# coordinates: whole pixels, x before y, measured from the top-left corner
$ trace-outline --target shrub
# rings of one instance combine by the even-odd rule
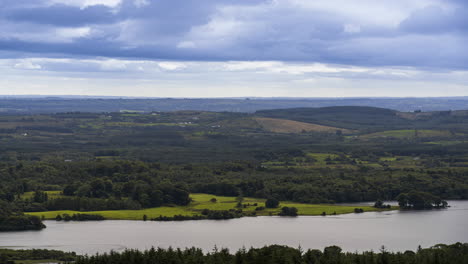
[[[278,214],[281,216],[297,216],[298,214],[298,209],[294,207],[284,207],[280,210],[282,211]]]
[[[361,208],[355,208],[354,211],[356,213],[362,213],[365,211]]]
[[[273,198],[270,198],[266,200],[265,205],[266,208],[277,208],[279,206],[279,202],[278,200]]]

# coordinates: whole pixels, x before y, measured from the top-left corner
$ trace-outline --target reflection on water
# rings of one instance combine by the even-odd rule
[[[259,247],[272,244],[279,244],[297,247],[322,249],[326,246],[337,245],[348,251],[378,250],[383,245],[390,250],[415,250],[419,245],[426,247],[441,243],[468,242],[468,201],[451,201],[449,209],[423,211],[403,211],[377,212],[332,216],[272,217],[255,217],[218,221],[212,220],[172,222],[114,221],[90,222],[65,222],[46,221],[47,228],[41,231],[29,231],[0,233],[0,247],[23,248],[45,248],[91,254],[97,252],[118,251],[128,248],[146,249],[152,247],[199,247],[208,251],[212,250],[215,246],[219,248],[224,247],[234,250],[244,247]]]

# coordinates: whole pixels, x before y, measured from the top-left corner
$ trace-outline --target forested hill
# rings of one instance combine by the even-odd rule
[[[428,197],[434,201],[440,199],[468,199],[468,111],[402,112],[382,108],[347,106],[343,107],[306,108],[260,111],[253,113],[214,112],[200,111],[140,112],[30,114],[0,115],[0,199],[11,205],[12,209],[0,214],[0,225],[5,230],[28,227],[32,219],[25,219],[21,212],[39,212],[50,210],[98,211],[124,209],[132,210],[170,205],[185,206],[190,203],[190,193],[203,193],[224,196],[242,196],[266,199],[272,197],[280,201],[290,201],[302,203],[325,203],[391,200],[403,197],[403,204],[410,204],[405,197]]]
[[[256,116],[292,120],[301,122],[312,123],[348,129],[359,130],[370,129],[374,130],[397,129],[432,129],[436,128],[449,129],[461,128],[463,123],[467,123],[468,119],[468,111],[461,110],[457,111],[443,111],[423,112],[419,111],[411,112],[401,112],[394,110],[374,107],[356,106],[336,106],[334,107],[312,108],[299,108],[266,110],[262,110],[255,113]]]
[[[88,97],[39,97],[28,97],[0,96],[0,113],[17,114],[27,114],[73,112],[116,112],[129,110],[145,112],[158,111],[171,111],[188,110],[226,112],[240,112],[251,113],[259,110],[272,109],[281,109],[305,107],[311,107],[316,108],[334,106],[367,106],[387,108],[405,112],[418,110],[427,111],[442,111],[468,109],[468,97],[430,98],[198,98],[173,99],[169,98],[144,98]]]
[[[0,115],[0,149],[4,150],[0,155],[0,160],[5,161],[54,159],[58,157],[64,160],[89,159],[100,157],[174,162],[178,163],[227,161],[232,160],[251,160],[262,161],[282,157],[287,153],[323,152],[328,153],[357,151],[359,149],[368,153],[376,151],[392,153],[396,155],[419,155],[430,152],[460,154],[467,144],[468,136],[468,111],[403,112],[387,109],[371,107],[343,106],[337,107],[264,110],[253,113],[213,112],[200,111],[92,113],[74,112],[51,114],[16,114]]]

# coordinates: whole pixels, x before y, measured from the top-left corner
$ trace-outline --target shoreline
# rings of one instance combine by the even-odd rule
[[[147,221],[159,222],[160,221],[189,221],[212,220],[229,220],[227,219],[194,219],[172,220],[152,220],[152,218],[165,217],[171,218],[176,216],[191,217],[204,216],[197,211],[192,211],[193,214],[170,214],[160,215],[156,214],[151,211],[159,211],[164,210],[168,207],[158,207],[139,210],[121,210],[99,211],[72,211],[68,210],[39,212],[24,212],[28,215],[34,215],[40,217],[44,220],[55,220],[56,216],[66,214],[70,215],[77,214],[87,214],[103,216],[105,219],[99,221],[114,220],[146,221],[142,218],[146,215],[147,217]],[[395,207],[382,209],[362,206],[358,207],[347,206],[340,211],[321,211],[327,213],[324,215],[321,213],[301,213],[300,208],[297,216],[279,216],[280,208],[264,210],[267,212],[259,212],[255,215],[244,215],[239,217],[229,218],[230,219],[249,217],[266,217],[270,216],[285,217],[313,216],[331,216],[351,214],[358,214],[370,212],[383,212],[400,210],[399,207]],[[358,213],[354,212],[354,208],[360,208],[364,211]],[[322,209],[324,205],[315,205]],[[340,207],[332,205],[331,208]],[[308,206],[314,206],[313,204]]]

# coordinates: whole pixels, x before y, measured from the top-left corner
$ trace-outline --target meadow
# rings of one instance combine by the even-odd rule
[[[81,213],[101,215],[107,219],[112,220],[142,220],[145,214],[149,219],[163,216],[172,217],[176,215],[192,216],[196,215],[200,215],[202,210],[206,209],[213,210],[225,210],[236,209],[237,201],[237,197],[219,196],[208,194],[195,193],[190,195],[192,202],[187,206],[167,206],[137,210],[122,210],[100,211],[83,212],[67,210],[58,211],[36,212],[30,212],[25,214],[33,215],[47,219],[54,219],[58,215],[68,214],[71,215]],[[354,213],[355,208],[362,208],[364,212],[379,211],[383,209],[378,209],[371,206],[357,206],[325,204],[311,204],[288,202],[281,202],[278,208],[271,209],[267,208],[258,212],[255,208],[265,206],[265,199],[253,198],[245,197],[242,204],[247,206],[243,210],[248,212],[257,211],[258,216],[278,215],[282,207],[297,207],[299,215],[321,215],[324,211],[327,215],[336,214],[341,214]],[[210,201],[214,198],[216,202]]]

